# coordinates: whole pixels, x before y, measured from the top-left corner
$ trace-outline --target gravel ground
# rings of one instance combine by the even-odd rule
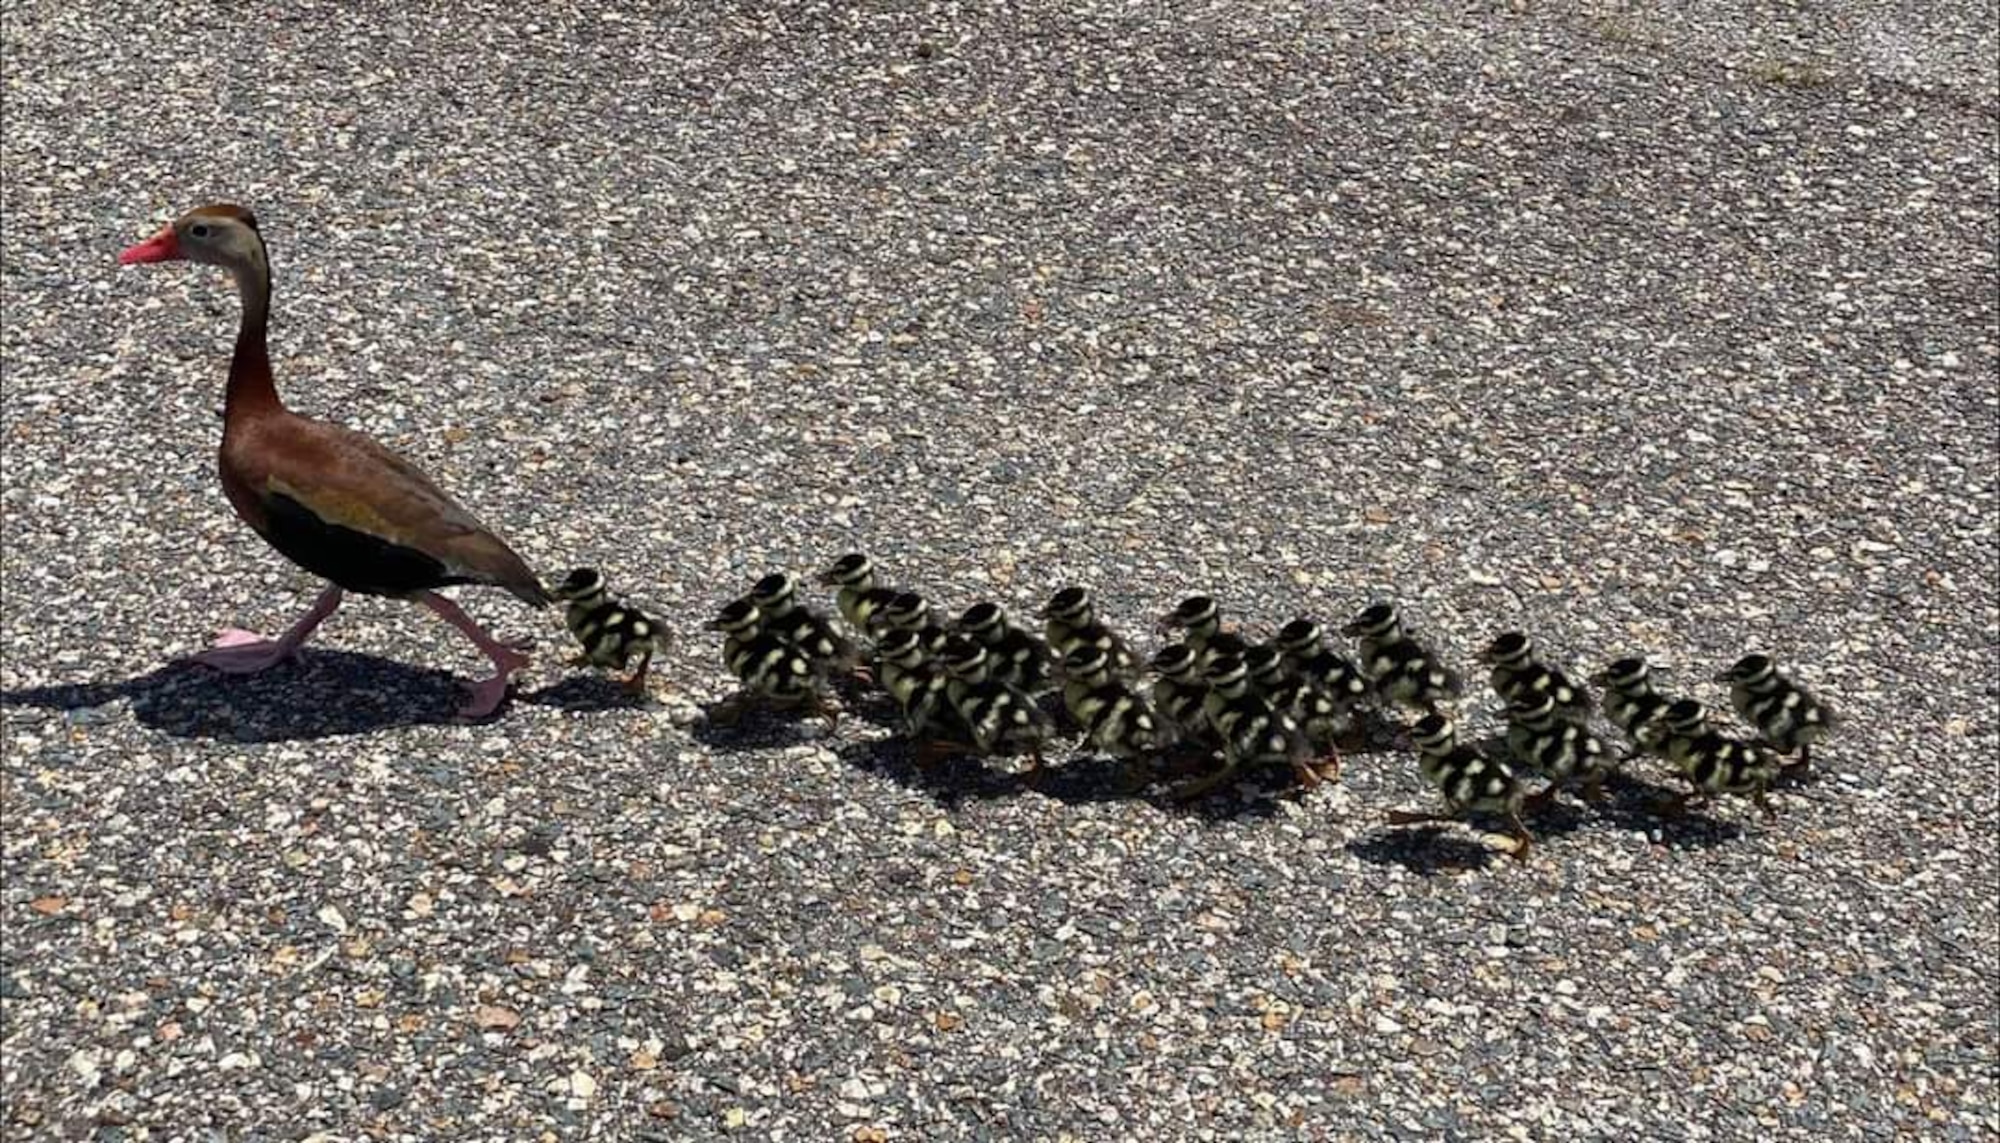
[[[5,14],[4,1065],[9,1138],[1358,1139],[1992,1139],[2000,1130],[1996,849],[1996,126],[1995,3],[1323,5],[891,5],[892,12],[695,4],[626,18],[566,5],[277,5],[252,17],[170,6],[23,2]],[[1041,791],[965,761],[928,775],[864,716],[832,735],[768,719],[723,733],[689,717],[725,689],[699,621],[757,572],[815,565],[856,546],[940,600],[1033,603],[1062,581],[1092,583],[1128,626],[1200,588],[1252,621],[1346,614],[1390,594],[1456,658],[1515,623],[1577,665],[1640,649],[1668,661],[1676,686],[1720,702],[1707,676],[1753,645],[1777,653],[1846,715],[1817,784],[1782,795],[1775,825],[1736,802],[1664,828],[1635,807],[1554,816],[1519,867],[1466,830],[1390,831],[1384,809],[1430,804],[1407,757],[1375,752],[1302,801],[1251,786],[1187,809],[1114,793],[1100,765],[1061,764]],[[212,474],[234,298],[211,271],[115,267],[115,253],[188,205],[226,196],[255,206],[275,247],[279,381],[296,407],[372,431],[425,463],[548,575],[596,561],[688,635],[662,666],[680,693],[641,709],[560,666],[560,626],[495,593],[462,593],[476,614],[542,640],[542,659],[497,725],[445,722],[470,653],[417,608],[362,599],[338,615],[301,667],[229,682],[170,665],[226,621],[281,625],[314,589],[230,517]]]

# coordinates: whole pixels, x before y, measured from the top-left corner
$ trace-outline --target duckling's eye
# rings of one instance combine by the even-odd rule
[[[205,224],[197,224],[191,227],[190,234],[196,238],[207,238],[211,229]]]

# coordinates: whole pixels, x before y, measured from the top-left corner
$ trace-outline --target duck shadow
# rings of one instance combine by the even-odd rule
[[[65,712],[73,726],[105,721],[104,706],[122,700],[129,703],[133,718],[142,726],[177,738],[254,744],[350,736],[406,726],[456,724],[455,710],[463,700],[462,680],[449,672],[355,652],[309,649],[296,661],[256,675],[229,676],[184,660],[117,682],[64,684],[0,691],[0,707],[31,707]]]

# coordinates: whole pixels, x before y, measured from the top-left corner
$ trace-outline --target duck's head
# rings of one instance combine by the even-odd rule
[[[125,249],[118,257],[121,264],[190,261],[232,268],[265,265],[266,253],[254,214],[246,208],[234,204],[222,203],[199,207],[187,212],[148,239]]]

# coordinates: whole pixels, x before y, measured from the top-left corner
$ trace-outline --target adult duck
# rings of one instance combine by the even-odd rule
[[[492,661],[494,675],[469,686],[472,694],[457,714],[470,720],[491,716],[506,698],[510,675],[527,665],[526,643],[498,641],[435,589],[460,583],[499,586],[533,607],[545,607],[552,598],[522,558],[441,490],[411,462],[355,431],[298,415],[285,408],[275,387],[265,340],[272,289],[268,252],[253,213],[237,205],[219,204],[194,209],[120,255],[121,264],[188,261],[220,266],[236,280],[242,303],[241,324],[228,378],[219,464],[221,485],[237,515],[283,556],[329,583],[306,613],[278,640],[231,628],[192,660],[230,674],[257,673],[292,658],[348,592],[414,600],[439,615],[474,643]]]

